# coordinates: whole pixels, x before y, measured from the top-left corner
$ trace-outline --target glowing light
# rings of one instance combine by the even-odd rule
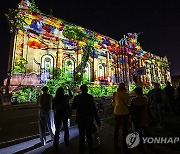
[[[141,48],[138,44],[135,48],[138,50],[142,49]]]
[[[86,46],[86,43],[82,41],[78,41],[80,42],[78,43],[80,47]]]

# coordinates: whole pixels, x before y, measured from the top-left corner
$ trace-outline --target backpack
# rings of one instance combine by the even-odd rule
[[[52,98],[50,94],[42,94],[39,99],[40,108],[44,111],[48,112],[48,110],[49,112],[51,108],[51,104]]]

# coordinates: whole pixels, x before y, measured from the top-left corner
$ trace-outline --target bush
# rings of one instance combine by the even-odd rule
[[[93,95],[95,97],[110,96],[114,95],[113,94],[117,89],[117,87],[115,86],[107,86],[93,85],[88,85],[89,93]]]
[[[12,93],[12,98],[14,98],[13,102],[14,101],[16,100],[19,104],[23,103],[27,103],[28,102],[31,89],[31,87],[22,87],[22,88]],[[36,103],[37,101],[37,93],[38,93],[36,89],[34,88],[32,91],[31,100],[30,100],[32,103]]]

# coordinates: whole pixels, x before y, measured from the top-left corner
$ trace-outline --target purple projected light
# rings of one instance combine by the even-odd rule
[[[34,139],[24,142],[11,146],[4,148],[0,149],[0,153],[8,153],[8,154],[12,153],[21,152],[23,150],[30,148],[39,143],[40,143],[40,139],[39,138],[35,138],[37,139]],[[53,145],[53,142],[52,141],[48,143],[47,144],[36,149],[32,150],[26,153],[30,154],[41,153]],[[72,129],[71,127],[69,131],[70,133],[70,140],[77,136],[78,136],[78,128],[76,127],[72,127]],[[62,137],[60,137],[59,144],[63,143],[64,138]],[[47,136],[47,141],[49,141],[51,137],[49,136],[51,135]],[[62,132],[61,131],[60,136],[64,136],[64,132]]]

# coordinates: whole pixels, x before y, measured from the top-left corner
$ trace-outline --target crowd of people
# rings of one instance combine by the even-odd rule
[[[151,109],[151,110],[155,110],[158,114],[157,118],[155,117],[151,114],[151,122],[157,121],[155,120],[158,119],[159,125],[158,127],[165,127],[164,118],[164,113],[166,112],[172,114],[179,114],[180,104],[180,86],[178,86],[175,90],[175,88],[171,86],[170,82],[167,82],[166,85],[166,87],[162,90],[159,83],[154,83],[154,89],[150,90],[147,96],[148,97]]]
[[[128,146],[126,142],[126,138],[129,132],[129,130],[134,131],[139,133],[140,139],[139,150],[144,151],[144,146],[141,139],[142,136],[151,136],[151,132],[149,127],[152,123],[157,125],[157,127],[161,128],[165,127],[164,117],[164,113],[168,112],[171,114],[178,114],[180,107],[180,86],[176,90],[171,86],[170,82],[167,82],[166,87],[162,90],[159,83],[154,83],[154,88],[146,95],[143,94],[143,89],[140,87],[136,87],[134,91],[135,95],[132,100],[127,92],[126,87],[124,83],[120,83],[117,90],[113,95],[114,117],[115,121],[114,138],[114,150],[119,151],[119,131],[122,125],[123,137],[123,150],[128,153]],[[86,148],[85,137],[87,140],[89,152],[91,154],[93,153],[93,142],[92,137],[93,129],[95,124],[94,121],[95,121],[98,127],[101,127],[101,123],[99,119],[95,102],[93,96],[90,94],[88,94],[88,89],[87,85],[83,84],[80,88],[81,92],[74,97],[74,99],[70,89],[66,89],[67,93],[65,94],[63,87],[59,87],[54,98],[48,92],[48,87],[42,87],[43,94],[40,95],[38,99],[39,109],[39,121],[40,141],[43,146],[46,142],[46,128],[48,128],[50,136],[53,141],[53,148],[55,151],[58,149],[59,141],[59,136],[60,130],[63,124],[64,132],[64,139],[65,145],[69,146],[69,136],[68,119],[72,114],[72,110],[76,110],[76,121],[78,126],[79,132],[79,153],[84,154],[85,152],[85,146]],[[51,120],[49,112],[53,109],[54,113],[55,133],[53,133]],[[69,102],[73,97],[73,101],[72,106],[69,105]]]
[[[128,153],[128,146],[126,143],[126,137],[128,134],[128,130],[130,129],[134,132],[138,132],[138,133],[140,137],[140,143],[138,147],[140,151],[144,152],[145,148],[142,142],[142,136],[149,137],[151,137],[151,133],[150,126],[154,125],[159,128],[164,128],[166,127],[164,117],[165,113],[174,114],[179,114],[180,104],[180,85],[176,90],[171,86],[170,82],[166,82],[166,87],[162,90],[159,83],[154,83],[154,89],[150,90],[148,94],[143,94],[143,89],[140,87],[136,87],[134,91],[135,95],[135,97],[130,100],[129,95],[126,91],[125,85],[124,83],[120,83],[117,92],[115,92],[113,97],[114,99],[114,110],[115,120],[114,143],[114,148],[115,150],[119,150],[118,140],[118,136],[120,127],[120,125],[122,125],[123,137],[123,147],[124,151]],[[149,148],[152,149],[152,145],[148,145]]]

